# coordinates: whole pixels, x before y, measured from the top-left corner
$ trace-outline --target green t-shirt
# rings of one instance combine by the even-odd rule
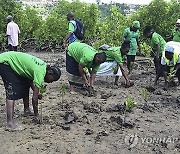
[[[80,64],[84,67],[91,68],[93,69],[93,72],[97,72],[99,68],[100,65],[95,64],[93,63],[94,57],[97,52],[95,49],[88,45],[84,43],[76,42],[71,43],[68,47],[68,55],[72,57]]]
[[[75,28],[72,22],[69,22],[69,26],[68,24],[69,28],[68,26],[68,31],[72,33],[75,31]]]
[[[33,81],[34,85],[38,87],[39,88],[41,88],[44,81],[44,76],[45,78],[47,64],[42,60],[31,55],[25,53],[19,52],[9,51],[11,52],[5,52],[1,54],[0,55],[0,63],[2,63],[10,66],[15,72],[21,76],[22,76],[29,79],[29,80]]]
[[[126,38],[125,39],[130,41],[130,49],[128,53],[128,55],[136,55],[138,47],[137,41],[139,38],[139,30],[135,31],[137,32],[131,31],[130,32],[130,28],[131,27],[127,28],[124,30],[124,34],[122,35]]]
[[[173,41],[178,42],[180,42],[180,30],[173,29],[172,33],[173,37]]]
[[[162,53],[164,50],[166,43],[166,41],[164,40],[162,36],[155,32],[152,34],[151,42],[151,46],[154,52],[155,51],[156,52],[156,48],[159,43],[160,46],[160,54],[162,54]],[[156,53],[155,54],[157,57],[159,53]]]
[[[123,62],[123,56],[121,55],[120,48],[122,47],[110,47],[112,48],[108,48],[105,52],[107,57],[106,56],[106,61],[115,61],[119,64],[122,64]]]

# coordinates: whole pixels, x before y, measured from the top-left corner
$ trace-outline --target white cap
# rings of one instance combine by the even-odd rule
[[[178,19],[176,23],[179,23],[180,25],[180,19]]]

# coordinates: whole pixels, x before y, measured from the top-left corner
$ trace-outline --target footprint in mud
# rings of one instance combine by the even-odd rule
[[[110,93],[106,93],[102,92],[101,95],[101,99],[107,99],[111,97],[112,95],[111,91]]]
[[[90,135],[94,133],[95,132],[91,129],[87,129],[85,132],[85,135]]]
[[[125,109],[125,105],[123,104],[119,104],[113,105],[114,104],[110,105],[106,108],[106,112],[117,112],[124,113]]]
[[[78,119],[77,115],[73,112],[67,112],[64,117],[65,121],[65,124],[69,124],[75,122],[76,122],[77,118]]]
[[[147,111],[152,112],[157,109],[153,106],[146,103],[145,104],[141,104],[136,107],[143,110],[143,111]]]
[[[91,113],[97,113],[101,112],[101,106],[100,108],[99,104],[97,104],[94,102],[90,103],[92,104],[84,104],[84,110],[86,110]]]
[[[132,129],[133,127],[134,129],[135,123],[131,121],[125,121],[119,116],[111,116],[110,119],[110,121],[114,123],[114,122],[118,124],[121,128],[123,127]]]
[[[106,131],[102,131],[100,132],[96,135],[95,140],[96,142],[100,142],[101,141],[101,137],[105,136],[109,136],[109,133]]]

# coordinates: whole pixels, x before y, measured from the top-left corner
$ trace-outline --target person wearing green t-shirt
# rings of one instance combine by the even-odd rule
[[[69,21],[68,26],[68,33],[64,41],[63,45],[65,48],[67,44],[69,41],[69,44],[73,42],[80,42],[80,41],[76,36],[74,33],[77,27],[77,26],[76,22],[74,18],[74,14],[71,12],[70,11],[67,15],[67,20]]]
[[[123,35],[125,40],[127,40],[131,42],[130,45],[130,49],[127,55],[127,67],[129,71],[129,75],[131,73],[133,68],[136,54],[139,48],[139,52],[140,50],[139,35],[139,31],[140,25],[139,21],[133,21],[133,23],[131,27],[127,28],[124,30],[124,34]]]
[[[176,29],[175,27],[172,31],[172,40],[176,42],[180,42],[180,19],[178,19],[176,23]]]
[[[105,45],[104,45],[99,48],[101,51],[105,51],[106,55],[106,62],[105,62],[101,64],[99,69],[97,73],[97,76],[110,76],[115,75],[115,85],[118,85],[118,80],[120,75],[121,76],[123,75],[126,81],[126,87],[130,87],[130,82],[123,66],[123,59],[125,55],[129,52],[130,46],[130,41],[124,41],[120,47],[109,47],[105,48]]]
[[[43,83],[44,82],[50,83],[56,81],[60,78],[61,74],[61,72],[59,68],[55,66],[51,66],[47,65],[44,61],[31,55],[25,53],[10,51],[12,52],[5,52],[0,54],[0,75],[2,78],[6,92],[6,97],[7,119],[7,128],[11,130],[19,130],[22,128],[16,124],[13,120],[13,115],[15,100],[21,99],[22,98],[23,99],[24,107],[24,113],[28,115],[28,114],[32,114],[29,108],[29,91],[30,87],[31,87],[33,91],[32,102],[34,113],[35,119],[38,123],[41,122],[41,118],[38,113],[38,98],[42,97],[40,93],[45,90],[45,86],[44,88]]]
[[[74,86],[80,86],[82,87],[84,85],[89,87],[93,87],[93,83],[97,72],[101,63],[103,63],[106,59],[106,55],[103,51],[103,53],[99,53],[92,47],[84,43],[77,42],[73,42],[68,46],[68,50],[66,56],[66,69],[68,74],[68,78],[70,86],[70,89],[71,93],[74,93]],[[92,69],[92,71],[90,71],[91,76],[90,77],[90,83],[88,80],[86,76],[85,68]]]
[[[152,27],[148,25],[147,25],[144,30],[143,33],[145,37],[150,38],[151,42],[152,52],[154,59],[154,66],[155,64],[156,73],[155,84],[157,84],[157,82],[160,76],[162,76],[161,65],[160,60],[161,62],[162,53],[164,50],[166,43],[166,41],[164,40],[162,36],[157,33],[152,31]]]

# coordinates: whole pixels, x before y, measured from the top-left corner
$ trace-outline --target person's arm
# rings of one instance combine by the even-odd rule
[[[64,42],[65,46],[67,44],[69,39],[72,34],[72,32],[69,32],[66,36]]]
[[[41,118],[38,113],[38,102],[39,88],[35,86],[34,87],[32,101],[33,108],[35,119],[38,123],[41,123]]]
[[[138,38],[136,39],[139,51],[140,52],[141,52],[140,41]]]
[[[167,81],[167,78],[168,74],[166,70],[166,65],[162,65],[162,71],[165,82],[166,87],[168,83]]]
[[[80,63],[79,65],[79,71],[86,85],[89,85],[88,80],[86,77],[86,75],[83,69],[83,67]]]
[[[130,86],[130,82],[124,68],[122,64],[119,64],[119,66],[121,70],[122,74],[126,81],[126,85],[129,87]]]
[[[90,86],[93,87],[95,78],[96,76],[96,72],[91,71],[93,72],[91,72],[90,82]]]
[[[69,22],[68,27],[68,34],[67,34],[63,43],[63,45],[65,48],[69,40],[71,35],[74,33],[75,29],[75,28],[72,22]]]

